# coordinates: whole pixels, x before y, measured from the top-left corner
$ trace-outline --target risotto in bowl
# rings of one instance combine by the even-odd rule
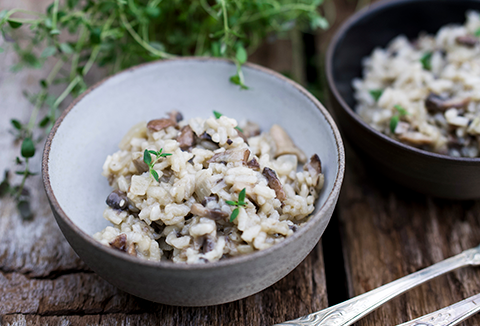
[[[217,59],[186,58],[151,63],[122,72],[94,86],[68,108],[54,126],[45,147],[43,165],[44,184],[56,219],[66,238],[80,257],[98,274],[117,287],[145,299],[172,305],[199,306],[219,304],[236,300],[258,292],[282,278],[298,265],[315,246],[327,225],[337,201],[344,173],[344,155],[342,142],[334,122],[323,106],[299,85],[267,69],[248,64],[243,68],[249,89],[243,90],[227,81],[236,68],[231,62]]]
[[[480,2],[471,0],[394,0],[378,2],[351,17],[338,31],[329,46],[326,63],[328,80],[334,112],[344,132],[375,175],[380,172],[399,184],[429,195],[454,199],[480,198],[480,177],[477,172],[480,167],[480,95],[478,85],[478,72],[480,68],[480,15]]]

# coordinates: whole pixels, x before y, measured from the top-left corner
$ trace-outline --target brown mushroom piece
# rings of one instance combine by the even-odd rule
[[[248,145],[248,139],[247,137],[241,130],[237,129],[236,128],[238,136],[242,138],[247,145]]]
[[[123,210],[128,210],[130,213],[135,214],[140,212],[140,211],[130,200],[125,193],[120,190],[116,190],[112,191],[109,195],[106,200],[106,204],[110,207],[114,209]]]
[[[258,124],[254,122],[248,120],[241,126],[244,136],[248,138],[260,135],[261,131],[261,130]]]
[[[209,209],[198,203],[194,203],[191,207],[191,208],[190,212],[194,215],[202,217],[206,217],[210,218],[214,220],[219,220],[223,219],[228,218],[229,214],[220,210],[221,209]]]
[[[183,115],[179,112],[175,110],[170,111],[172,112],[168,112],[168,117],[169,115],[170,120],[175,121],[173,122],[177,123],[183,120]]]
[[[266,177],[268,182],[268,186],[275,191],[277,199],[278,198],[282,203],[286,198],[286,194],[281,183],[276,174],[275,171],[267,167],[265,167],[262,172],[262,174]]]
[[[246,163],[247,167],[248,167],[256,171],[259,171],[260,170],[260,166],[259,162],[255,159],[255,156],[254,158]]]
[[[281,155],[292,154],[296,155],[300,163],[305,163],[307,160],[307,158],[303,151],[296,147],[292,140],[285,130],[281,126],[274,124],[270,130],[270,134],[274,141],[276,146],[274,157],[276,158]]]
[[[211,150],[213,151],[219,148],[219,147],[218,143],[213,142],[213,141],[210,135],[205,132],[198,136],[195,135],[195,143],[200,145],[209,150]]]
[[[163,129],[165,129],[172,126],[176,126],[177,122],[171,119],[163,118],[161,119],[156,119],[152,120],[147,123],[147,129],[152,132],[157,132]]]
[[[317,186],[320,178],[319,177],[322,172],[322,166],[321,161],[318,155],[314,154],[310,159],[308,163],[303,166],[303,170],[309,172],[309,173],[314,180],[314,184]]]
[[[126,246],[126,241],[127,239],[126,234],[122,233],[123,234],[119,234],[114,240],[112,240],[109,244],[111,247],[121,251],[126,252],[127,251]]]
[[[243,161],[244,165],[246,163],[250,154],[250,150],[246,149],[231,149],[223,152],[217,153],[208,160],[207,163],[223,163]]]
[[[398,135],[399,140],[406,142],[414,146],[428,145],[432,145],[433,143],[433,139],[419,132],[417,132],[409,131]]]
[[[207,253],[215,249],[216,242],[214,237],[210,236],[206,236],[204,239],[204,241],[202,247],[202,253]]]
[[[457,36],[455,39],[456,43],[460,45],[462,45],[466,47],[473,48],[478,43],[478,39],[475,37],[471,35],[466,35],[462,36]]]
[[[138,173],[141,174],[150,170],[148,166],[143,160],[143,153],[139,152],[132,154],[132,162],[137,170]]]
[[[137,256],[137,254],[134,243],[133,242],[128,246],[127,253],[132,256]]]
[[[466,106],[470,103],[471,98],[459,99],[447,99],[437,95],[431,92],[425,100],[425,106],[428,110],[433,112],[440,111],[442,112],[447,110],[450,108],[462,108]]]
[[[179,142],[179,146],[183,151],[187,150],[193,146],[195,142],[195,139],[193,131],[189,125],[187,125],[182,128],[179,136],[175,139]]]

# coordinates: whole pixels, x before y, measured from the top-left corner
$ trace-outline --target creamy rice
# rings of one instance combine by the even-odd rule
[[[360,117],[375,129],[397,140],[415,147],[443,154],[459,157],[479,157],[480,141],[480,48],[478,36],[480,32],[480,16],[478,12],[468,12],[466,22],[463,26],[455,25],[444,26],[434,35],[421,34],[417,40],[411,42],[404,36],[399,36],[392,40],[386,49],[376,48],[371,55],[363,61],[363,80],[357,79],[353,81],[357,103],[356,110]]]
[[[129,254],[153,261],[168,260],[175,262],[198,263],[215,261],[268,248],[290,236],[307,221],[309,216],[314,210],[314,203],[324,183],[320,160],[315,153],[307,163],[305,154],[295,146],[282,127],[274,125],[268,133],[261,133],[257,125],[247,121],[243,122],[239,131],[236,120],[227,117],[193,118],[186,122],[178,112],[172,112],[168,118],[139,123],[130,130],[121,142],[119,151],[108,156],[103,167],[103,174],[114,189],[107,199],[108,206],[102,216],[113,224],[93,236],[104,245],[113,247]],[[169,156],[159,158],[151,172],[144,158],[144,150],[159,151],[160,149]],[[238,207],[226,201],[239,201],[239,195],[244,188],[246,193],[245,204]],[[152,175],[158,173],[158,182]],[[151,155],[152,162],[157,155]],[[304,162],[303,169],[297,169]],[[239,213],[235,218],[235,208]]]

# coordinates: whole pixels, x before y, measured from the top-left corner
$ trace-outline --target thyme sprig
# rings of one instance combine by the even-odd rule
[[[162,148],[158,151],[156,151],[145,149],[143,157],[144,162],[148,165],[150,174],[152,175],[157,182],[159,182],[159,176],[156,170],[154,170],[154,165],[162,158],[172,155],[171,153],[162,153],[163,149]],[[153,161],[151,155],[155,155],[156,157]]]
[[[395,105],[394,108],[399,112],[392,116],[389,126],[392,133],[395,133],[395,130],[399,122],[400,118],[400,117],[408,115],[408,111],[406,109],[399,105]]]
[[[76,97],[88,88],[86,78],[95,65],[103,67],[111,74],[144,62],[187,55],[222,57],[231,59],[236,64],[236,72],[229,80],[243,89],[248,87],[241,67],[248,59],[248,55],[256,50],[265,38],[274,34],[282,36],[294,28],[315,30],[329,26],[326,19],[320,15],[318,8],[324,0],[226,0],[206,1],[116,0],[54,0],[44,13],[18,9],[0,10],[0,31],[5,41],[0,48],[0,54],[13,50],[17,53],[19,61],[11,69],[15,72],[27,68],[40,69],[48,59],[55,62],[49,74],[38,82],[40,90],[34,93],[30,90],[24,93],[32,103],[32,110],[28,122],[13,118],[12,125],[16,137],[22,144],[22,148],[35,148],[49,132],[69,96]],[[29,161],[38,151],[33,150],[32,156],[21,156],[23,177],[16,193],[22,193],[25,182],[32,174],[29,170]],[[56,85],[62,85],[63,89],[59,94],[51,90]]]
[[[246,207],[247,205],[246,201],[245,203],[246,192],[246,188],[243,188],[240,192],[238,197],[238,201],[231,201],[227,200],[226,202],[227,204],[232,206],[236,206],[236,207],[232,212],[231,216],[230,217],[230,222],[233,222],[237,217],[239,213],[239,208],[242,207]]]

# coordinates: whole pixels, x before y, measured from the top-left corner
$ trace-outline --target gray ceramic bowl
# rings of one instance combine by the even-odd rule
[[[409,146],[392,139],[370,127],[354,112],[355,102],[351,83],[354,78],[361,77],[362,67],[361,62],[364,57],[369,56],[375,47],[385,47],[394,37],[403,34],[412,39],[416,38],[421,31],[436,33],[440,27],[452,23],[464,23],[466,10],[480,10],[480,0],[389,0],[379,2],[353,16],[338,30],[329,46],[326,59],[326,70],[334,114],[343,132],[371,167],[372,174],[382,173],[402,185],[423,193],[451,199],[467,199],[480,198],[480,158],[456,158],[432,153]]]
[[[79,256],[99,275],[120,289],[145,299],[172,305],[193,306],[215,305],[240,299],[260,291],[281,279],[296,267],[315,246],[328,224],[338,198],[344,172],[344,149],[337,127],[324,107],[302,87],[274,72],[248,63],[243,70],[250,90],[241,90],[227,80],[235,71],[235,66],[230,62],[215,59],[187,58],[177,60],[153,62],[120,73],[92,87],[71,105],[57,121],[48,138],[43,156],[43,176],[46,192],[56,219],[66,238]],[[199,265],[175,264],[168,262],[151,262],[139,259],[102,245],[90,236],[110,224],[101,216],[110,190],[107,180],[100,175],[106,155],[115,151],[121,138],[132,125],[140,121],[161,117],[172,108],[182,112],[185,118],[211,116],[213,109],[238,119],[247,118],[257,122],[265,129],[276,123],[282,125],[307,155],[318,153],[321,158],[326,181],[314,214],[306,225],[280,244],[263,251],[222,261]]]

